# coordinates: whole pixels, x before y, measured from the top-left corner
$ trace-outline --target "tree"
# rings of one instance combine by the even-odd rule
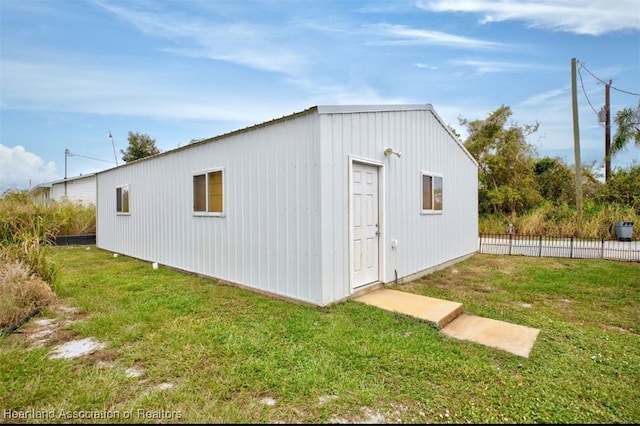
[[[515,122],[506,127],[512,112],[508,106],[501,106],[490,114],[487,119],[470,121],[460,118],[460,124],[467,127],[469,135],[464,144],[477,161],[479,165],[479,209],[481,213],[513,213],[522,212],[536,205],[542,200],[537,188],[534,171],[534,158],[536,154],[534,147],[525,141],[528,136],[538,130],[539,124],[518,126]]]
[[[575,198],[574,185],[573,186],[574,173],[571,168],[564,163],[562,159],[558,158],[545,157],[536,161],[534,167],[534,171],[538,189],[541,196],[546,200],[555,205],[568,204],[573,203]]]
[[[626,108],[618,111],[614,120],[617,127],[610,150],[612,155],[622,150],[629,142],[633,140],[636,147],[640,148],[640,100],[636,109]]]
[[[575,171],[573,167],[568,165],[560,158],[552,158],[548,156],[535,161],[534,171],[538,190],[543,199],[557,206],[575,203],[575,190],[574,179]],[[596,163],[595,161],[588,165],[582,164],[582,190],[585,199],[595,199],[602,188]]]
[[[606,202],[617,203],[634,208],[637,213],[640,214],[640,165],[635,163],[627,169],[621,168],[614,170],[610,179],[606,184],[601,192],[601,198]]]
[[[129,162],[143,158],[160,153],[160,151],[155,144],[155,139],[152,139],[149,135],[130,131],[128,134],[128,140],[129,144],[126,151],[121,149],[122,156],[122,160],[128,163]]]
[[[451,125],[447,124],[447,127],[452,134],[458,139],[458,141],[462,142],[462,138],[460,133],[453,127]]]

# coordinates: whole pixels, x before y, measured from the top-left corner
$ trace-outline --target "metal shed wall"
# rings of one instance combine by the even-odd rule
[[[362,110],[347,107],[320,109],[322,142],[321,147],[321,168],[322,276],[323,304],[349,296],[352,292],[350,283],[349,222],[349,162],[356,158],[380,164],[379,175],[381,181],[382,221],[380,246],[383,282],[394,282],[397,273],[399,278],[406,277],[473,253],[477,251],[478,234],[477,163],[449,132],[429,105],[415,105]],[[443,210],[441,214],[421,214],[421,177],[423,171],[441,174],[443,178]],[[383,155],[387,146],[403,153],[401,157]],[[391,248],[391,239],[398,239],[398,248]]]
[[[59,181],[53,182],[50,192],[50,199],[57,201],[62,201],[66,199],[69,201],[79,203],[86,205],[91,204],[96,204],[96,176],[93,174],[89,176],[67,179],[66,186],[66,198],[65,195],[65,181]]]
[[[316,304],[322,304],[320,245],[320,225],[319,134],[317,114],[299,114],[292,117],[165,153],[102,172],[98,174],[97,246],[103,249],[248,286],[260,290]],[[195,216],[193,212],[193,173],[223,167],[224,203],[224,217]],[[130,185],[130,215],[116,214],[116,187]]]

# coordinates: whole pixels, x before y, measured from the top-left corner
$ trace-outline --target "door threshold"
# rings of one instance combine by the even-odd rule
[[[384,287],[384,283],[380,281],[376,281],[371,283],[365,284],[355,288],[352,290],[351,297],[357,297],[380,289]]]

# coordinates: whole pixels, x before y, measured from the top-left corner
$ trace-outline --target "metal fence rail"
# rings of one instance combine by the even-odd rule
[[[640,241],[622,241],[591,238],[561,237],[538,236],[510,234],[480,234],[478,252],[488,254],[518,255],[542,257],[591,258],[595,258],[636,262],[640,262]]]

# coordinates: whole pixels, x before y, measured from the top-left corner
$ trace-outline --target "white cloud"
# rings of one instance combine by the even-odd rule
[[[188,47],[166,47],[164,51],[186,56],[206,58],[233,63],[264,71],[292,74],[304,72],[305,56],[291,49],[292,39],[285,26],[263,25],[254,23],[230,22],[226,20],[217,20],[210,14],[207,20],[175,13],[170,10],[151,9],[137,10],[132,5],[128,8],[104,2],[96,2],[100,7],[144,33],[169,40],[177,45],[187,43]]]
[[[59,178],[54,161],[46,162],[38,156],[25,150],[23,146],[18,145],[11,148],[4,145],[0,144],[0,191],[3,192],[7,189],[28,189],[30,183],[33,187],[38,184],[48,182]]]
[[[556,102],[559,98],[561,102],[565,101],[570,89],[569,87],[565,87],[560,89],[553,89],[542,93],[538,93],[531,96],[527,99],[523,100],[519,105],[526,106],[544,106],[547,102],[552,101]]]
[[[485,61],[472,60],[455,60],[451,62],[456,65],[464,66],[474,68],[478,74],[513,72],[522,70],[545,69],[557,69],[557,67],[552,67],[541,65],[528,63],[516,62]]]
[[[427,64],[423,63],[416,63],[413,65],[417,68],[424,69],[436,70],[440,68],[437,66]]]
[[[413,28],[402,25],[382,24],[378,24],[370,26],[379,34],[390,38],[368,43],[374,45],[438,45],[457,48],[482,49],[501,47],[506,46],[500,43],[475,39],[437,31],[426,30]]]
[[[357,84],[353,85],[330,84],[318,80],[304,79],[290,79],[289,82],[306,92],[312,105],[333,104],[343,105],[350,104],[362,105],[369,104],[381,105],[386,104],[402,104],[408,102],[407,98],[401,97],[386,97],[381,95],[379,91],[369,86]]]
[[[640,3],[636,0],[619,0],[612,2],[597,0],[507,0],[498,1],[490,0],[418,0],[417,6],[426,10],[438,12],[458,12],[473,13],[482,15],[481,23],[514,20],[524,21],[531,27],[563,31],[579,34],[598,35],[610,32],[629,30],[634,31],[640,30]]]

